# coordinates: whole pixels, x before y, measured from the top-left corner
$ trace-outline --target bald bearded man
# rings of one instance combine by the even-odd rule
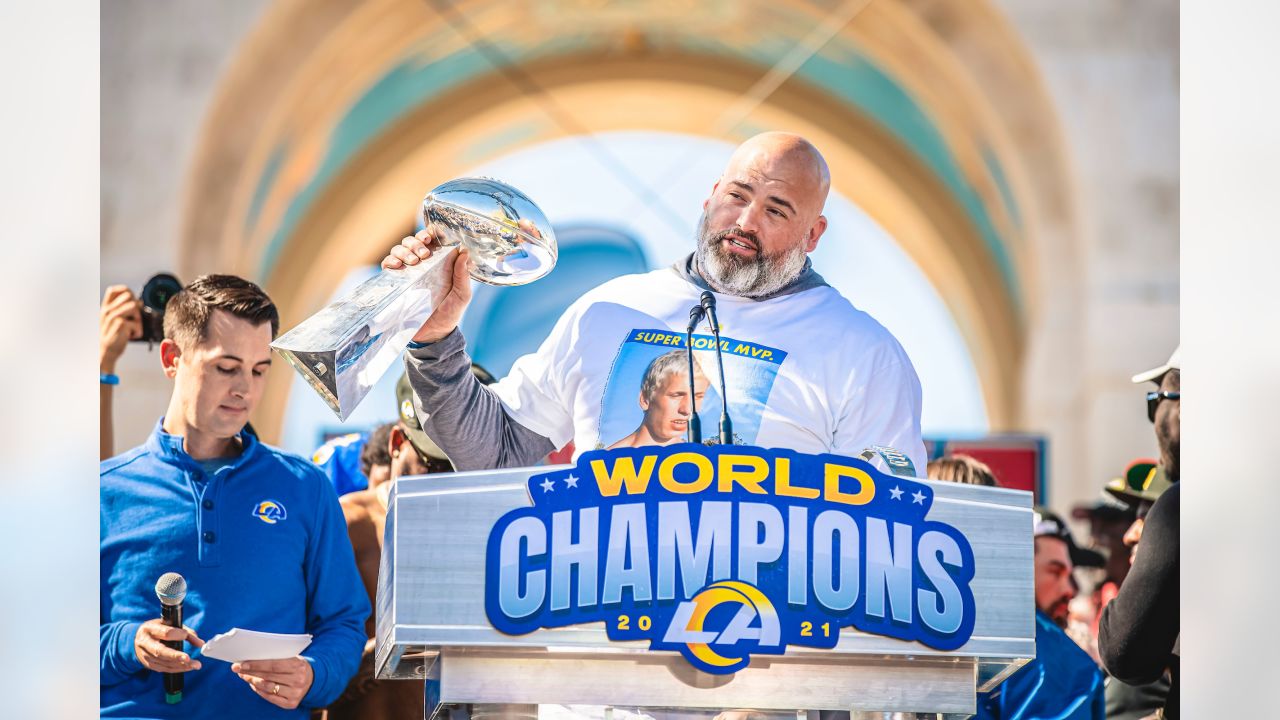
[[[704,202],[695,251],[671,267],[607,281],[573,303],[538,350],[517,360],[508,376],[488,388],[473,379],[458,322],[471,296],[466,250],[460,251],[453,266],[451,291],[414,337],[405,360],[424,426],[460,470],[528,466],[572,440],[578,452],[598,448],[633,428],[638,378],[655,356],[683,346],[689,311],[706,289],[716,294],[724,348],[728,404],[737,443],[854,456],[873,444],[900,449],[922,470],[926,459],[920,431],[921,393],[917,374],[902,347],[884,327],[854,306],[812,269],[809,259],[828,227],[823,211],[830,184],[829,168],[815,146],[795,134],[773,132],[755,136],[737,148]],[[388,270],[417,264],[439,246],[430,227],[393,247],[381,265]],[[695,353],[713,363],[714,344],[695,342]],[[698,408],[709,417],[719,417],[719,406]]]

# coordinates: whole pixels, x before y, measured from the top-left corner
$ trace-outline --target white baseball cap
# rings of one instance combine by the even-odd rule
[[[1133,383],[1143,383],[1149,381],[1159,382],[1163,375],[1172,369],[1181,370],[1180,357],[1180,346],[1178,346],[1172,354],[1166,364],[1135,375],[1131,378]]]

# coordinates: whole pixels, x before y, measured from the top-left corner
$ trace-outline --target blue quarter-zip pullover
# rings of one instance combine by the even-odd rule
[[[157,718],[269,718],[307,715],[309,707],[323,707],[338,696],[356,670],[366,641],[364,623],[371,609],[355,565],[341,509],[332,485],[312,463],[259,443],[250,433],[241,431],[242,453],[211,473],[184,451],[182,438],[164,433],[160,422],[145,444],[100,464],[100,699],[102,717]],[[313,634],[313,642],[302,654],[311,664],[315,678],[299,709],[288,712],[263,700],[221,660],[201,657],[202,669],[185,673],[184,700],[167,706],[161,676],[142,667],[132,645],[140,624],[161,614],[153,586],[161,575],[172,570],[188,581],[183,620],[205,641],[234,627],[268,632]]]

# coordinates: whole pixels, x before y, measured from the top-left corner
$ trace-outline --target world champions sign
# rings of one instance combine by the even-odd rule
[[[832,649],[844,627],[920,643],[941,650],[954,650],[969,641],[974,625],[974,600],[970,585],[976,567],[969,541],[954,527],[925,519],[934,498],[930,486],[884,473],[860,459],[740,446],[680,445],[583,453],[574,467],[532,476],[527,483],[534,506],[508,512],[492,527],[486,550],[485,607],[489,622],[502,633],[520,636],[540,629],[603,622],[610,641],[649,640],[651,650],[678,650],[694,667],[718,675],[745,668],[752,654],[782,655],[790,644]]]

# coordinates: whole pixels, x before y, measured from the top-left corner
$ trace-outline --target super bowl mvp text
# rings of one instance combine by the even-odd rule
[[[508,512],[493,527],[487,544],[485,602],[488,619],[501,632],[517,636],[543,629],[603,621],[610,641],[649,640],[651,650],[677,650],[697,668],[713,673],[732,673],[748,665],[752,653],[779,655],[790,645],[833,648],[843,627],[918,642],[944,651],[967,643],[974,626],[973,552],[966,538],[954,527],[925,519],[934,497],[929,485],[885,474],[859,459],[756,448],[677,446],[585,452],[574,467],[532,476],[528,485],[534,506]]]

